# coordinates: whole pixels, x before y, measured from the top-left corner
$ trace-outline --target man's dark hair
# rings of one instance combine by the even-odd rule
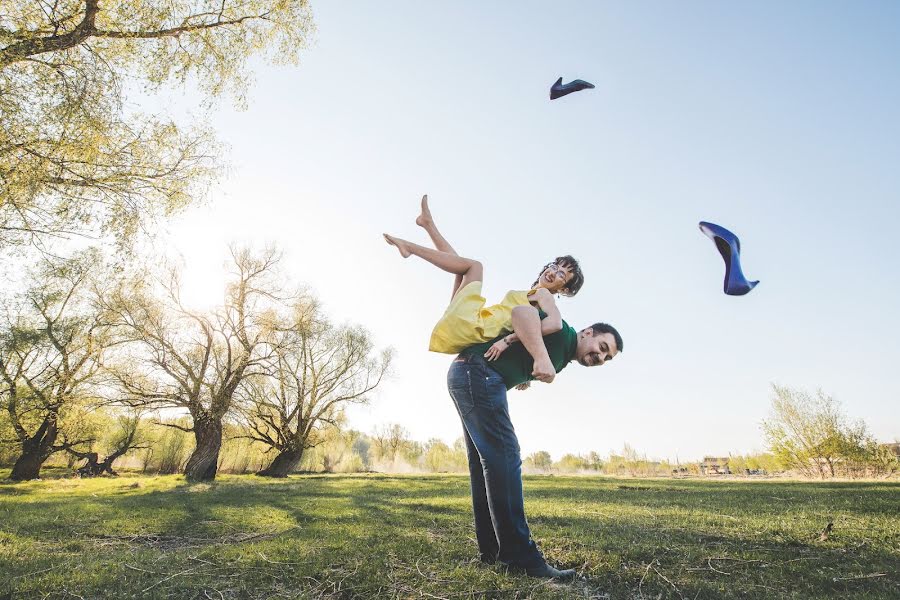
[[[567,267],[571,273],[571,278],[561,292],[563,295],[571,297],[576,295],[583,285],[584,281],[584,277],[578,261],[570,255],[564,255],[557,258],[543,267],[539,273],[538,277],[532,285],[532,288],[539,283],[541,276],[545,270],[554,264]]]
[[[621,336],[617,330],[612,326],[605,323],[599,322],[589,326],[595,334],[601,333],[609,333],[613,335],[618,352],[623,352],[623,341]]]

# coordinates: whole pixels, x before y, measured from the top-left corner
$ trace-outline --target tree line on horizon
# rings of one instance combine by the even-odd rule
[[[128,410],[104,409],[77,412],[77,419],[84,435],[92,435],[94,440],[80,448],[58,453],[46,463],[84,477],[116,473],[113,467],[146,474],[172,474],[184,472],[194,442],[188,431],[190,418],[161,420],[158,414]],[[467,473],[468,465],[463,438],[449,444],[437,438],[423,442],[413,439],[408,431],[399,424],[385,424],[368,433],[348,428],[341,418],[324,429],[316,445],[304,452],[290,473]],[[798,445],[818,443],[812,438],[790,440],[788,451],[784,437],[771,441],[767,451],[750,454],[731,454],[715,459],[731,475],[790,475],[811,478],[846,477],[888,477],[898,472],[900,465],[894,445],[877,443],[870,435],[863,443],[835,443],[835,431],[819,433],[820,454],[802,457],[797,454]],[[699,476],[711,473],[706,460],[672,462],[665,460],[653,460],[626,443],[622,449],[603,456],[594,451],[584,454],[566,453],[556,460],[547,451],[537,451],[523,458],[523,470],[529,474],[571,474],[640,477]],[[263,473],[272,460],[272,448],[252,438],[242,421],[227,421],[223,427],[223,441],[217,464],[217,472],[240,474]],[[785,398],[793,399],[792,411],[803,408],[796,400],[797,395],[813,403],[826,402],[832,417],[840,412],[832,398],[783,387],[773,391],[773,414],[763,427],[776,427],[775,414],[784,408]],[[0,445],[0,467],[12,465],[16,457],[14,445]],[[837,418],[845,433],[857,434],[866,426]],[[0,416],[0,433],[3,429],[3,420]],[[822,420],[823,412],[813,415]]]

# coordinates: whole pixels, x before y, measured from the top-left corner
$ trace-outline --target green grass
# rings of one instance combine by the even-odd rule
[[[54,479],[20,484],[0,483],[0,598],[623,598],[900,598],[900,483],[830,483],[751,481],[641,480],[577,477],[528,477],[525,481],[526,508],[533,534],[551,563],[577,568],[583,577],[571,585],[542,582],[477,564],[467,476],[299,476],[275,482],[251,476],[221,476],[215,483],[189,485],[179,476],[126,476],[92,480]],[[835,527],[827,540],[819,541],[819,533],[830,519]]]

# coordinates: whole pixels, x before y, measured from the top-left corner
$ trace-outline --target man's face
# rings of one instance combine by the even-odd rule
[[[600,366],[611,360],[618,352],[614,336],[610,333],[596,333],[589,327],[579,332],[576,350],[576,359],[582,366]]]

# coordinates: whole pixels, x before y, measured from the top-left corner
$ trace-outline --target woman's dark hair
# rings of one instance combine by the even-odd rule
[[[623,352],[623,341],[621,336],[617,330],[612,326],[605,323],[599,322],[590,326],[594,333],[595,334],[609,333],[613,335],[618,352]]]
[[[532,287],[536,286],[539,282],[541,276],[546,269],[552,265],[564,266],[570,269],[571,274],[571,278],[561,292],[562,295],[571,297],[576,295],[583,285],[584,281],[584,277],[578,261],[570,255],[564,255],[557,258],[543,267],[539,273],[538,277],[532,285]]]

